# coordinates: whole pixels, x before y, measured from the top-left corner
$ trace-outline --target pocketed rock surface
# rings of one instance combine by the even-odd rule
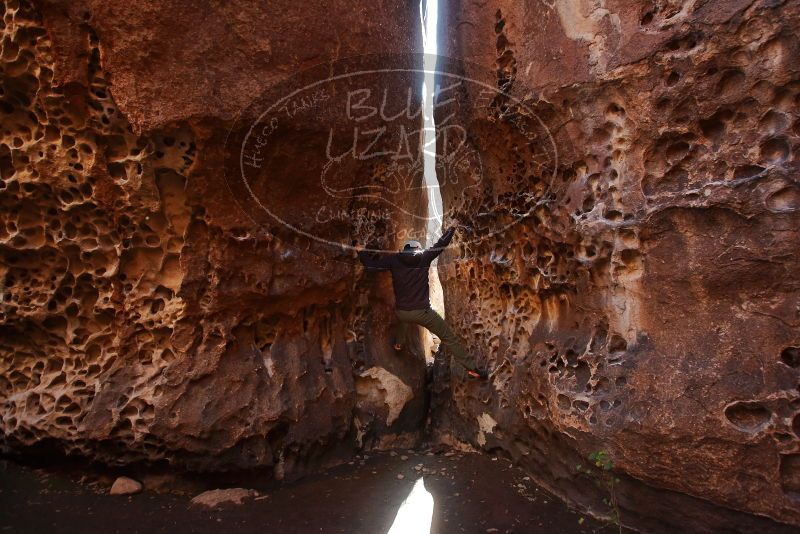
[[[455,209],[461,230],[439,264],[448,320],[491,375],[489,384],[466,382],[436,365],[430,430],[439,440],[510,457],[553,494],[600,515],[611,515],[604,481],[577,469],[593,451],[609,453],[623,522],[648,531],[780,531],[782,523],[800,525],[800,226],[800,3],[796,0],[555,0],[454,2],[443,8],[442,53],[480,65],[464,74],[507,94],[488,98],[465,85],[470,105],[455,111],[482,163],[484,181],[468,199],[454,183],[443,186],[445,205]],[[225,141],[238,115],[271,83],[347,56],[418,51],[418,5],[402,1],[258,2],[239,0],[203,5],[183,0],[152,3],[135,0],[6,0],[0,3],[0,118],[0,434],[3,450],[26,454],[67,452],[114,465],[159,461],[191,472],[266,468],[275,479],[292,478],[350,458],[358,451],[419,444],[428,411],[421,347],[399,356],[389,347],[393,297],[387,276],[365,273],[346,250],[335,252],[281,225],[255,220],[236,206],[225,178]],[[301,117],[270,146],[278,206],[307,230],[343,241],[352,235],[347,222],[308,219],[309,184],[320,182],[323,113]],[[373,185],[388,164],[376,157],[371,175],[340,165],[328,185],[339,190]],[[522,220],[481,241],[473,237],[503,213],[528,213]],[[386,227],[360,229],[369,237],[418,224],[393,212]],[[425,201],[400,192],[396,202],[419,208]],[[349,200],[331,200],[331,213],[354,208]],[[535,139],[522,126],[539,120]]]
[[[606,450],[622,476],[621,505],[626,510],[680,522],[669,510],[693,507],[683,496],[800,525],[800,182],[800,40],[800,2],[557,1],[549,2],[448,2],[445,54],[497,68],[479,81],[506,90],[507,98],[488,101],[466,84],[477,106],[459,112],[486,167],[484,193],[475,211],[487,212],[504,203],[524,211],[531,198],[540,204],[525,222],[481,243],[466,242],[440,271],[449,319],[495,375],[490,386],[441,383],[440,431],[487,450],[504,450],[561,495],[604,508],[574,466],[592,452]],[[554,139],[558,162],[543,172],[520,150],[510,157],[508,148],[526,146],[518,124],[533,113],[542,121]],[[715,513],[704,512],[690,519],[713,529]],[[502,123],[509,135],[493,134]],[[656,500],[653,487],[665,492]]]
[[[6,450],[76,453],[114,464],[168,459],[176,468],[207,470],[272,466],[278,479],[349,457],[354,450],[397,443],[407,446],[417,441],[424,416],[424,367],[420,361],[397,359],[387,342],[392,307],[390,282],[367,277],[348,251],[331,252],[278,224],[257,226],[237,205],[224,178],[225,141],[235,117],[272,82],[340,57],[364,53],[410,52],[417,46],[418,9],[398,1],[372,2],[355,8],[348,2],[228,2],[204,5],[181,0],[162,3],[10,0],[0,3],[1,32],[0,223],[0,433]],[[320,151],[270,167],[287,183],[286,208],[297,212],[309,193],[291,189],[304,179],[319,181]],[[334,185],[357,186],[371,175],[342,175]],[[301,134],[276,141],[277,150],[303,146]],[[295,127],[314,134],[315,123],[298,118]],[[319,231],[341,232],[333,222]]]

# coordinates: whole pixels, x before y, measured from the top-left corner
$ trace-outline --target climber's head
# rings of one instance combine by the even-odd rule
[[[410,241],[406,241],[402,250],[403,253],[418,254],[422,252],[422,248],[421,244],[417,241],[413,240],[408,240]]]

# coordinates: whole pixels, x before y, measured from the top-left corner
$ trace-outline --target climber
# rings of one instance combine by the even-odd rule
[[[432,247],[424,251],[418,241],[407,241],[400,253],[382,253],[375,255],[368,254],[361,245],[355,244],[359,259],[367,269],[390,269],[395,297],[395,311],[398,322],[393,343],[394,349],[398,351],[402,350],[408,325],[413,324],[421,325],[440,338],[445,347],[451,352],[457,363],[464,367],[469,377],[484,380],[488,379],[488,373],[482,369],[478,369],[465,348],[441,316],[431,308],[429,298],[428,270],[433,260],[438,257],[454,236],[455,227],[450,227]]]

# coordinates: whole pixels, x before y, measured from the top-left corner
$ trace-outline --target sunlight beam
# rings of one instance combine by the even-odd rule
[[[436,172],[436,130],[433,106],[433,101],[435,93],[435,72],[438,49],[437,40],[438,12],[438,0],[420,0],[420,15],[422,23],[423,50],[424,54],[423,65],[425,71],[422,90],[423,110],[423,126],[424,130],[423,143],[424,167],[424,179],[428,195],[428,212],[427,239],[430,244],[432,238],[440,229],[442,224],[443,210],[442,199]]]
[[[423,478],[421,476],[415,483],[411,492],[403,502],[398,510],[396,517],[390,529],[386,534],[426,534],[430,532],[434,505],[434,500],[432,496],[425,487]]]

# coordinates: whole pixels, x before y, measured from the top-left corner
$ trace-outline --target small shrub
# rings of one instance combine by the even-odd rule
[[[622,533],[622,527],[620,519],[620,512],[617,497],[616,486],[620,480],[613,475],[614,464],[608,452],[604,450],[599,450],[588,455],[588,460],[592,463],[592,467],[587,468],[580,464],[575,465],[577,470],[586,474],[596,481],[599,485],[607,491],[609,496],[602,500],[611,510],[610,522],[618,527],[620,534]]]

